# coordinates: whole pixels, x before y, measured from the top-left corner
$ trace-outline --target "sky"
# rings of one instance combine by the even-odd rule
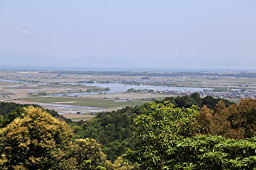
[[[19,67],[52,67],[87,68],[231,68],[256,69],[256,0],[152,0],[0,0],[0,68],[4,66]]]

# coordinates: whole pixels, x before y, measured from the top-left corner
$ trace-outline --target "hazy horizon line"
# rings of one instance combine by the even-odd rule
[[[183,71],[188,72],[198,72],[202,71],[217,72],[256,72],[256,68],[234,67],[183,67],[174,67],[170,68],[164,67],[165,68],[149,67],[114,67],[78,67],[58,66],[54,67],[50,66],[0,66],[0,70],[21,71],[72,71],[133,71],[137,72],[142,71],[147,71],[174,72],[179,72]]]

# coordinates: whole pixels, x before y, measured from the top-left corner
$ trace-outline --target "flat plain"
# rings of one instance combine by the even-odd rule
[[[76,121],[81,120],[86,120],[92,118],[98,112],[115,110],[127,106],[133,106],[142,104],[151,101],[165,98],[166,97],[191,94],[193,92],[199,92],[201,96],[211,95],[215,97],[222,97],[237,101],[242,97],[256,97],[256,73],[224,72],[219,73],[217,72],[82,72],[60,71],[8,71],[2,70],[0,73],[0,100],[6,102],[27,103],[38,104],[46,108],[56,110],[61,114]]]

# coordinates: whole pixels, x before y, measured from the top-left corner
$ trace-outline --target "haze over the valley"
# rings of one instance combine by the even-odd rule
[[[227,0],[203,1],[205,0],[187,1],[182,0],[176,1],[164,0],[160,1],[148,0],[139,0],[119,1],[115,0],[99,1],[90,1],[86,0],[68,1],[58,0],[52,1],[0,0],[0,67],[45,67],[86,68],[228,68],[255,69],[256,55],[256,24],[255,20],[256,16],[256,1],[250,0]]]

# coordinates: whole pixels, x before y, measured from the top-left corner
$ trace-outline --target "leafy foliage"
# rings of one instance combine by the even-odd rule
[[[0,131],[1,141],[1,157],[0,159],[3,167],[11,168],[15,168],[17,166],[22,166],[28,169],[47,169],[61,167],[67,165],[67,161],[70,161],[67,156],[69,151],[72,144],[72,140],[73,135],[71,130],[67,124],[54,118],[48,113],[43,111],[39,108],[35,108],[32,106],[27,107],[29,108],[24,108],[24,113],[22,113],[22,117],[17,118]]]
[[[100,169],[104,167],[106,167],[111,170],[112,166],[111,162],[106,160],[106,156],[101,150],[101,145],[96,142],[96,141],[97,140],[85,138],[87,139],[77,139],[75,142],[74,153],[76,160],[77,165],[76,168],[79,169]]]
[[[241,99],[240,103],[231,105],[228,107],[221,101],[218,103],[215,110],[208,109],[207,107],[202,108],[201,112],[197,117],[197,122],[191,122],[191,128],[194,129],[194,135],[203,134],[208,134],[215,135],[224,136],[228,138],[235,138],[239,139],[248,138],[252,137],[256,135],[256,100],[252,99]]]
[[[163,104],[161,103],[151,103],[153,111],[146,114],[139,115],[135,120],[135,132],[133,137],[135,142],[133,149],[128,150],[124,157],[133,163],[138,163],[140,169],[252,169],[256,167],[256,148],[255,137],[244,139],[229,139],[221,136],[227,135],[227,131],[233,128],[229,120],[230,116],[237,112],[224,113],[224,111],[236,110],[240,110],[239,115],[240,121],[244,122],[245,118],[250,117],[256,107],[252,104],[256,101],[251,99],[246,99],[241,101],[239,105],[233,105],[227,108],[223,102],[220,102],[216,108],[216,111],[211,110],[204,107],[200,114],[197,108],[187,108],[189,109],[176,108],[172,105],[168,103]],[[199,129],[210,123],[211,124],[201,131],[205,133],[215,133],[217,136],[194,134],[191,124],[195,125],[197,124],[201,125]],[[221,124],[221,120],[226,120],[222,126]],[[227,130],[223,127],[228,125]],[[246,111],[240,108],[247,108]],[[198,123],[199,117],[201,120]],[[214,125],[218,126],[220,127],[214,127]]]
[[[40,108],[49,113],[54,117],[57,118],[64,120],[68,123],[71,123],[71,120],[67,119],[64,117],[58,114],[56,111],[52,110],[44,109],[40,106],[38,105],[20,104],[15,103],[11,102],[0,102],[0,117],[3,117],[0,120],[0,128],[3,127],[4,127],[11,122],[16,118],[22,115],[20,114],[25,111],[22,109],[25,107],[32,106]]]
[[[194,105],[198,106],[198,107],[202,108],[205,106],[211,109],[216,109],[216,105],[221,101],[227,106],[228,106],[235,103],[232,102],[224,99],[219,98],[217,99],[211,96],[207,96],[203,98],[202,99],[198,93],[194,93],[189,96],[185,96],[169,97],[162,101],[159,101],[159,103],[164,103],[162,102],[168,101],[174,104],[176,108],[177,107],[183,107],[188,108]]]
[[[118,157],[112,165],[113,167],[113,169],[118,170],[125,170],[138,169],[138,165],[136,164],[131,165],[131,163],[130,163],[126,160],[122,158],[124,157]]]
[[[77,138],[92,138],[97,140],[103,147],[103,152],[107,154],[109,159],[113,161],[119,156],[120,156],[124,153],[125,149],[131,147],[131,142],[132,144],[131,138],[133,131],[134,124],[133,119],[139,114],[145,112],[149,110],[148,104],[141,106],[131,107],[127,107],[117,111],[98,113],[95,119],[85,122],[81,122],[71,127],[75,127]]]
[[[178,141],[175,145],[175,147],[171,147],[168,151],[169,155],[165,167],[172,169],[207,169],[211,170],[220,169],[252,169],[256,167],[256,137],[247,140],[227,139],[225,137],[217,136],[195,136],[197,137],[187,138],[181,141]]]
[[[83,129],[82,133],[84,133],[83,139],[84,138],[89,137],[95,139],[102,144],[103,144],[103,151],[107,154],[110,159],[114,160],[114,155],[116,155],[120,156],[120,150],[124,150],[129,144],[129,140],[124,140],[126,139],[130,136],[132,135],[132,131],[133,127],[131,127],[132,123],[132,119],[134,116],[130,113],[132,112],[126,112],[123,108],[123,110],[118,112],[102,113],[97,115],[96,119],[92,120],[83,124]],[[127,110],[130,108],[126,108]]]
[[[0,115],[2,115],[4,117],[9,114],[12,110],[14,110],[18,107],[24,108],[22,107],[27,107],[30,105],[24,105],[11,102],[0,102]]]
[[[192,108],[174,108],[174,105],[170,103],[161,104],[157,104],[153,102],[150,105],[153,111],[148,113],[139,115],[135,120],[135,128],[133,140],[134,140],[134,149],[129,151],[126,155],[125,158],[129,159],[133,163],[139,162],[141,168],[146,170],[148,166],[153,169],[159,169],[163,168],[165,164],[168,159],[168,149],[174,145],[176,141],[181,140],[186,137],[191,136],[191,132],[189,128],[189,122],[196,117],[199,111],[196,107]]]
[[[256,100],[252,99],[242,99],[237,105],[225,100],[209,97],[201,98],[197,93],[187,96],[172,98],[167,98],[162,101],[151,102],[140,106],[123,108],[117,111],[100,113],[92,120],[85,122],[72,123],[66,120],[73,128],[75,135],[75,139],[71,129],[56,112],[47,113],[43,108],[31,106],[24,108],[8,103],[2,104],[2,110],[4,114],[0,118],[0,169],[123,169],[236,169],[251,169],[256,168]],[[113,164],[107,160],[107,157],[113,161]]]
[[[112,165],[111,162],[106,160],[106,155],[101,150],[101,146],[93,139],[84,139],[74,140],[71,128],[63,121],[55,118],[45,111],[37,107],[30,106],[23,109],[22,113],[5,127],[0,130],[0,168],[3,169],[107,169],[105,168],[112,169]]]
[[[98,113],[94,119],[86,122],[70,123],[74,131],[76,138],[92,138],[97,140],[102,146],[103,152],[107,154],[108,158],[113,161],[120,156],[125,152],[126,148],[133,148],[132,142],[133,144],[132,136],[134,129],[134,124],[133,119],[137,117],[138,115],[145,114],[154,110],[149,103],[145,103],[144,105],[132,107],[128,107],[115,111]],[[161,101],[155,101],[155,103],[164,104],[173,103],[174,105],[173,107],[181,108],[183,107],[188,108],[194,105],[201,107],[205,105],[215,108],[216,102],[220,101],[220,100],[224,101],[228,106],[231,102],[224,100],[220,99],[216,99],[211,97],[200,98],[199,93],[195,93],[190,96],[175,97],[167,98]]]
[[[256,100],[254,99],[241,99],[240,103],[236,105],[233,105],[226,109],[231,113],[231,114],[229,118],[228,119],[230,122],[232,127],[235,128],[242,128],[244,131],[244,136],[245,138],[249,138],[255,136],[256,136]]]

